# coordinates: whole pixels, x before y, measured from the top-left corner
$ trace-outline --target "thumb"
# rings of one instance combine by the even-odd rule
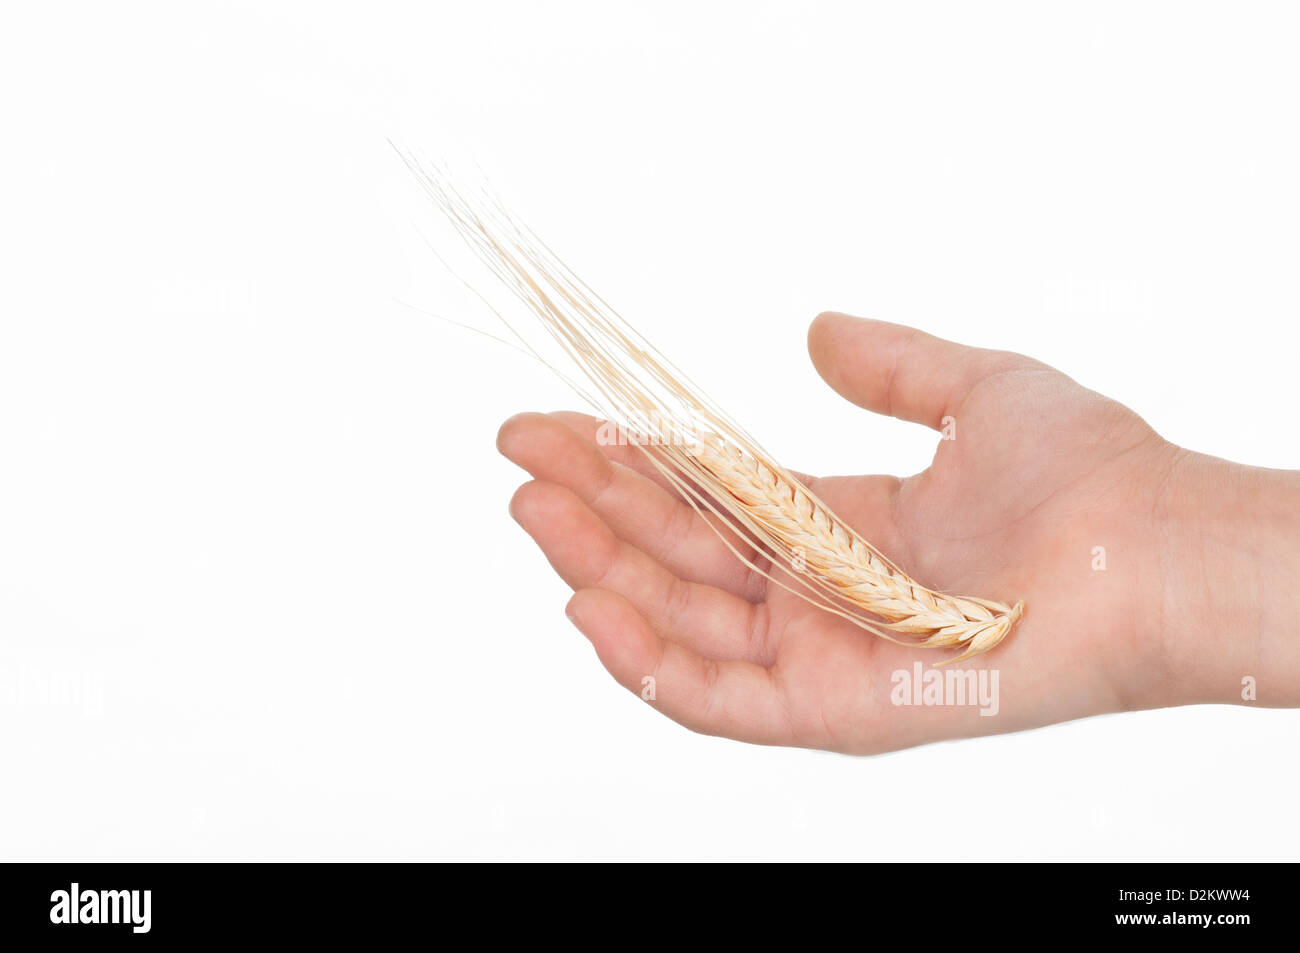
[[[965,346],[936,337],[910,327],[825,311],[812,322],[808,336],[809,351],[815,368],[831,387],[848,400],[871,411],[940,429],[944,418],[955,410],[976,383],[1000,371],[1035,365],[1031,359],[1013,353]]]

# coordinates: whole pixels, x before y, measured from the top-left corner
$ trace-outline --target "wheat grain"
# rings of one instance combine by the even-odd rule
[[[566,267],[547,247],[485,191],[472,201],[452,186],[446,172],[398,152],[474,254],[539,318],[544,329],[591,386],[584,388],[551,364],[498,310],[492,309],[530,354],[560,374],[587,402],[623,428],[651,462],[699,513],[710,512],[737,533],[739,547],[718,530],[736,557],[778,585],[884,639],[918,647],[962,649],[946,662],[960,661],[994,648],[1008,633],[1023,613],[1023,605],[947,595],[924,587],[892,563],[783,467]]]
[[[805,571],[825,580],[843,600],[887,621],[889,631],[915,636],[919,645],[934,647],[964,646],[967,650],[950,661],[957,661],[988,650],[1002,640],[1023,611],[1022,602],[1013,607],[985,600],[947,596],[922,586],[889,562],[792,475],[752,457],[733,444],[706,438],[696,457],[723,488],[743,505],[747,514],[779,542],[778,548],[799,554]]]

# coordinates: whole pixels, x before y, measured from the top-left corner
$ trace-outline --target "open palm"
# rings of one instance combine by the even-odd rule
[[[1167,703],[1160,679],[1167,666],[1160,623],[1160,489],[1180,453],[1131,412],[1038,362],[1016,354],[965,347],[896,325],[825,313],[810,328],[808,348],[819,371],[841,395],[870,410],[941,429],[944,434],[930,468],[904,480],[888,476],[803,478],[832,509],[908,573],[933,589],[1027,604],[1026,615],[1002,645],[961,665],[998,671],[998,705],[896,705],[893,673],[944,660],[944,653],[890,643],[807,603],[741,563],[710,524],[668,487],[638,447],[598,445],[599,420],[580,414],[519,414],[501,428],[498,447],[535,478],[517,491],[510,509],[575,593],[567,611],[617,680],[690,729],[749,741],[871,753],[947,738],[1021,729],[1090,714]]]

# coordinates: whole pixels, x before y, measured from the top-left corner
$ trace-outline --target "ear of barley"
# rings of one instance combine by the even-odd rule
[[[619,425],[696,512],[713,514],[739,537],[739,546],[710,521],[736,557],[777,585],[879,637],[902,644],[960,650],[945,662],[961,661],[992,649],[1008,634],[1023,612],[1023,605],[949,595],[926,588],[897,567],[784,468],[680,371],[581,281],[532,233],[484,191],[472,198],[453,187],[446,171],[398,153],[471,251],[532,312],[587,383],[575,382],[545,359],[502,313],[493,309],[526,351],[562,376],[594,409]]]

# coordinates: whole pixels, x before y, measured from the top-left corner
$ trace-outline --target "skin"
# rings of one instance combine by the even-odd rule
[[[893,645],[805,602],[740,563],[709,524],[669,488],[637,447],[598,445],[599,420],[578,413],[518,414],[500,428],[498,449],[532,476],[510,501],[511,512],[575,592],[566,611],[616,681],[641,696],[644,676],[655,678],[653,707],[692,730],[762,744],[795,745],[864,755],[946,739],[1026,729],[1089,715],[1206,702],[1285,706],[1300,705],[1300,642],[1295,609],[1300,578],[1300,474],[1241,466],[1184,450],[1163,439],[1136,414],[1030,357],[958,345],[903,326],[827,312],[813,321],[808,338],[811,361],[833,389],[862,408],[938,429],[951,417],[956,438],[940,441],[931,467],[914,476],[801,477],[839,515],[915,578],[937,590],[1027,604],[1025,616],[1001,645],[956,667],[998,670],[999,706],[995,716],[980,715],[978,706],[897,706],[891,700],[891,672],[946,658],[944,652]],[[1257,679],[1258,701],[1242,700],[1244,676]],[[1105,571],[1093,568],[1098,546],[1105,549]]]

